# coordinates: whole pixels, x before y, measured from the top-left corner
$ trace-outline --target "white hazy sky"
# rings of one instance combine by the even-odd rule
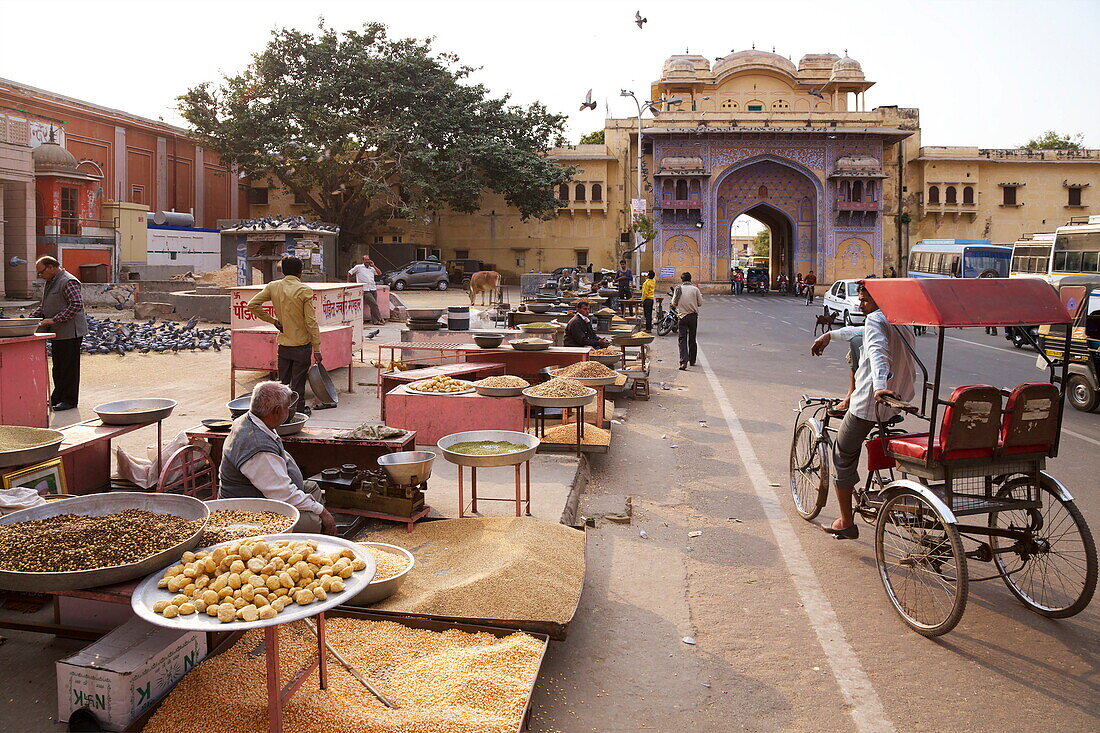
[[[644,95],[668,56],[688,50],[711,58],[755,46],[798,59],[805,53],[849,51],[876,84],[867,94],[868,105],[919,107],[925,145],[1015,146],[1046,129],[1083,133],[1088,146],[1100,148],[1100,94],[1090,80],[1100,65],[1100,0],[860,0],[800,0],[663,2],[602,0],[328,0],[300,1],[208,0],[0,0],[0,76],[136,114],[182,125],[173,99],[191,85],[242,69],[276,26],[315,27],[319,16],[339,29],[375,20],[388,24],[392,36],[436,37],[436,49],[456,52],[469,65],[482,67],[476,78],[498,94],[509,92],[517,102],[541,101],[554,111],[569,114],[569,140],[601,126],[602,116],[633,117],[633,101],[617,96],[623,87]],[[600,104],[595,111],[577,112],[589,86]],[[641,31],[632,22],[637,8],[650,20]]]

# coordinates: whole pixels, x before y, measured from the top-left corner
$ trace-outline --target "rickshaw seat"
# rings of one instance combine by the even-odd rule
[[[1056,386],[1048,382],[1030,382],[1017,385],[1010,394],[1006,403],[1000,434],[1000,442],[1004,455],[1039,454],[1048,454],[1055,440],[1058,426],[1058,415],[1059,393]]]
[[[1001,428],[1001,395],[997,388],[986,385],[970,385],[956,388],[949,398],[950,405],[945,408],[935,445],[931,449],[931,461],[945,461],[978,458],[992,458],[997,447]],[[920,433],[891,437],[887,442],[888,452],[902,458],[926,461],[929,456],[929,433]]]

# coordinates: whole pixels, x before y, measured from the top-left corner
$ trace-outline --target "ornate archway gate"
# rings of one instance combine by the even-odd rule
[[[738,216],[747,212],[770,227],[776,240],[773,250],[772,274],[816,271],[821,282],[882,272],[882,159],[884,145],[895,132],[871,128],[789,127],[668,127],[648,128],[645,138],[653,142],[653,205],[658,233],[654,246],[654,268],[685,267],[698,281],[726,283],[729,277],[730,224]],[[862,188],[867,192],[858,200],[850,200],[852,178],[875,183]]]

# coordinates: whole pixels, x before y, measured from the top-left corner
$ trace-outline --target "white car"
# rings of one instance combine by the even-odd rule
[[[857,325],[863,323],[865,316],[860,308],[858,296],[858,279],[843,279],[835,282],[824,296],[823,303],[825,315],[836,314],[838,323],[845,325]]]

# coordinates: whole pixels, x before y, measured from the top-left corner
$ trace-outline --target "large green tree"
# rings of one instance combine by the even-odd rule
[[[1061,134],[1053,130],[1048,130],[1041,135],[1028,141],[1028,142],[1020,147],[1027,149],[1052,149],[1075,150],[1084,148],[1083,139],[1082,133],[1068,134]]]
[[[770,230],[766,229],[761,229],[755,236],[752,242],[752,248],[754,256],[769,256],[770,252]]]
[[[383,24],[372,23],[341,33],[322,24],[312,33],[286,28],[275,30],[269,43],[242,72],[193,87],[179,98],[181,112],[205,145],[253,176],[271,176],[306,202],[319,218],[341,226],[341,248],[363,241],[364,233],[379,219],[404,217],[416,220],[446,207],[462,212],[476,212],[483,190],[498,192],[526,218],[550,218],[561,203],[555,198],[556,186],[570,179],[574,169],[561,167],[546,157],[545,150],[563,143],[564,116],[552,114],[541,104],[515,105],[471,80],[472,68],[461,64],[456,55],[433,51],[431,39],[390,39]]]

